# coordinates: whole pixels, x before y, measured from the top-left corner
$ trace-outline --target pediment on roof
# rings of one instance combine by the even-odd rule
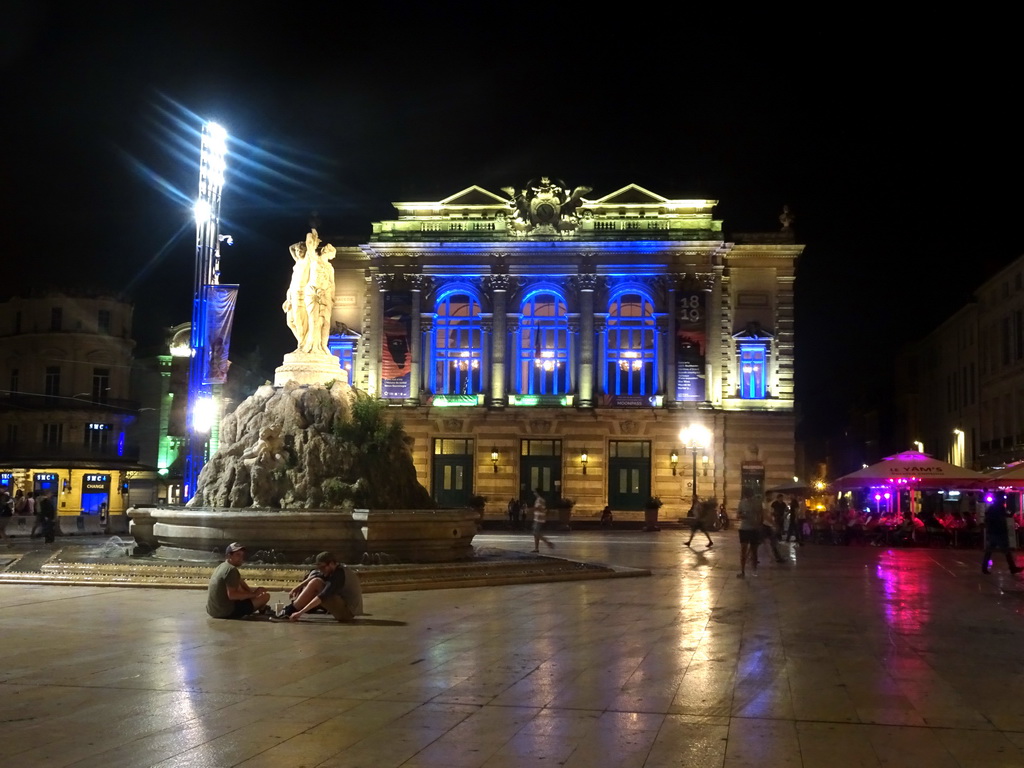
[[[592,202],[596,204],[656,204],[669,202],[667,198],[652,192],[636,184],[630,184],[620,189]]]
[[[755,321],[747,324],[743,330],[738,333],[733,334],[732,338],[739,340],[765,340],[774,338],[774,335],[761,327],[760,323]]]
[[[452,206],[506,205],[508,201],[507,198],[501,197],[482,188],[476,185],[473,185],[451,196],[440,201],[442,205]]]

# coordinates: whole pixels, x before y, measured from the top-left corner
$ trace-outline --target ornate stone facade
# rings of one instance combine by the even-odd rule
[[[641,510],[649,495],[662,497],[664,515],[684,514],[693,499],[691,451],[680,443],[680,428],[696,422],[711,430],[711,444],[698,450],[697,493],[734,507],[743,484],[761,488],[790,479],[794,472],[793,281],[801,246],[790,231],[726,237],[713,212],[716,201],[670,199],[632,184],[598,198],[587,198],[590,190],[543,177],[501,195],[473,186],[440,201],[396,203],[397,219],[375,223],[357,276],[354,262],[346,279],[368,287],[354,384],[403,406],[402,420],[415,440],[414,457],[423,482],[442,505],[461,505],[474,495],[485,495],[494,509],[513,497],[528,497],[533,487],[577,501],[577,514],[593,514],[609,503],[615,511]],[[462,428],[451,430],[453,409],[461,416]],[[761,446],[756,460],[746,456],[751,443]]]

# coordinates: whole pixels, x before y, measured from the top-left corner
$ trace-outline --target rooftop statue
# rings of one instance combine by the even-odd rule
[[[786,232],[791,231],[795,217],[790,210],[789,205],[784,205],[783,210],[779,217],[779,220],[781,224],[781,231]]]
[[[510,196],[509,206],[512,210],[511,227],[518,234],[533,234],[538,235],[572,233],[578,228],[579,220],[576,211],[582,203],[582,196],[590,192],[592,188],[584,186],[577,187],[570,193],[561,181],[544,176],[537,180],[531,180],[525,189],[510,187],[501,188]]]

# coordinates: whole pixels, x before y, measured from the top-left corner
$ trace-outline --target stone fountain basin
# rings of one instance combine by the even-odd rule
[[[411,563],[453,562],[473,558],[472,542],[477,530],[478,515],[472,510],[357,510],[353,512],[330,510],[297,510],[143,507],[129,510],[131,534],[137,542],[153,550],[157,558],[179,560],[201,560],[222,559],[225,547],[232,542],[243,542],[251,556],[261,549],[283,554],[286,562],[299,563],[324,550],[333,551],[342,562],[358,564],[366,553],[388,555],[400,562]]]

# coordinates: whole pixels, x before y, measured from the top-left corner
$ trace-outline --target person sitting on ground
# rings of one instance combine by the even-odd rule
[[[270,599],[270,593],[263,587],[251,588],[242,577],[238,569],[246,557],[246,548],[236,541],[225,549],[225,561],[216,568],[211,577],[208,587],[207,613],[214,618],[238,619],[257,613],[267,613],[266,606]]]
[[[602,527],[606,526],[611,527],[614,520],[612,511],[609,505],[606,505],[601,512],[600,519],[600,523]]]
[[[325,551],[318,554],[315,567],[305,579],[289,593],[291,601],[276,618],[297,621],[303,615],[321,607],[339,621],[350,621],[363,612],[361,586],[356,572],[339,563],[333,553]]]

